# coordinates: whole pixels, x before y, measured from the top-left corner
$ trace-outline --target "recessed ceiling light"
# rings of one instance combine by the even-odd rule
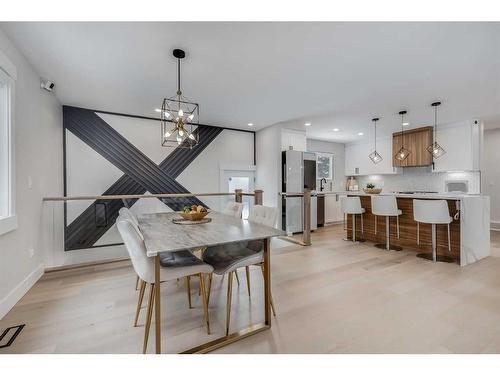
[[[365,134],[363,132],[359,132],[358,135],[358,136],[362,136]]]
[[[333,130],[334,132],[338,132],[340,130],[338,128],[334,128]]]
[[[308,126],[306,127],[311,126],[311,123],[310,122],[306,122],[304,125],[304,126]]]
[[[161,109],[157,108],[156,107],[155,112],[161,112]]]
[[[254,124],[252,123],[248,123],[248,126],[252,127]]]
[[[407,126],[411,123],[407,122],[402,123],[403,126]]]

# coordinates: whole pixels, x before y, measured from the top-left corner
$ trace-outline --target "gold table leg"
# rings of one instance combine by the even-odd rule
[[[155,301],[154,299],[155,307],[155,328],[156,350],[156,354],[161,354],[161,314],[160,291],[160,257],[158,254],[155,258]]]

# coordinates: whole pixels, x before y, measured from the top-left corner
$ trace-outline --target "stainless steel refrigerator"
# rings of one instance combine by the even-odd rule
[[[317,197],[315,196],[316,182],[316,157],[315,153],[290,150],[282,151],[282,192],[289,193],[301,193],[306,188],[312,190],[311,205],[311,230],[317,229]],[[290,197],[282,196],[282,229],[289,234],[303,232],[303,197]]]

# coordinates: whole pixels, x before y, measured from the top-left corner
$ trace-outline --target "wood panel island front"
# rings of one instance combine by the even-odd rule
[[[490,202],[489,197],[481,195],[449,194],[437,194],[433,193],[417,194],[407,194],[387,193],[386,195],[392,195],[396,196],[398,207],[402,212],[399,218],[400,237],[397,237],[396,217],[391,217],[389,226],[390,230],[390,243],[408,250],[412,250],[419,253],[432,252],[431,239],[431,224],[420,224],[420,245],[417,244],[417,224],[413,216],[413,199],[434,199],[447,200],[449,213],[453,220],[450,226],[450,234],[451,252],[448,251],[448,237],[446,225],[437,225],[436,237],[437,241],[437,253],[441,255],[450,256],[459,264],[463,266],[472,263],[490,255]],[[376,243],[386,243],[386,221],[384,217],[376,217],[371,210],[371,194],[348,192],[348,196],[360,196],[361,205],[365,210],[363,217],[364,234],[361,234],[361,215],[355,215],[356,239],[361,238]],[[347,238],[352,239],[352,215],[347,215]]]

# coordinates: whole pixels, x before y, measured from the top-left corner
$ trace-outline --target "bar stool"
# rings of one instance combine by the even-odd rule
[[[426,223],[432,225],[432,232],[431,236],[432,240],[432,253],[420,253],[416,255],[418,257],[436,262],[446,262],[451,263],[455,261],[450,256],[437,255],[436,226],[438,224],[447,224],[448,240],[448,250],[451,254],[450,225],[453,219],[449,214],[448,202],[444,200],[420,200],[414,199],[413,203],[414,219],[417,223],[417,245],[420,245],[420,230],[419,223]]]
[[[401,247],[390,244],[390,217],[396,217],[397,225],[397,238],[399,238],[399,216],[403,212],[399,209],[398,209],[396,197],[389,195],[384,195],[380,196],[371,196],[371,207],[372,213],[375,217],[375,234],[377,234],[377,216],[385,216],[386,220],[386,244],[377,244],[375,245],[377,248],[389,250],[401,251],[403,249]]]
[[[341,197],[341,210],[344,215],[352,214],[352,233],[353,231],[352,240],[354,242],[364,242],[365,238],[356,241],[356,216],[357,214],[361,215],[361,232],[364,238],[363,212],[365,214],[365,209],[361,207],[361,202],[359,197]],[[347,237],[343,240],[349,240]]]

